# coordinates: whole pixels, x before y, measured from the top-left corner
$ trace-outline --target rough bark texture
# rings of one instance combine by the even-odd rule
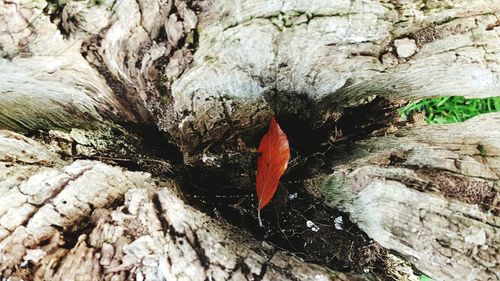
[[[338,148],[333,152],[339,160],[334,163],[336,171],[319,185],[332,205],[339,207],[349,213],[354,221],[371,237],[387,248],[395,250],[409,259],[421,270],[438,280],[499,280],[500,264],[498,258],[500,251],[500,222],[499,218],[500,204],[500,114],[488,114],[460,124],[441,126],[427,126],[399,131],[390,136],[362,141],[349,148]]]
[[[52,127],[68,127],[69,122],[112,117],[118,121],[154,120],[182,149],[189,164],[221,165],[220,147],[241,153],[241,141],[249,146],[270,115],[292,116],[315,128],[338,120],[342,109],[370,99],[377,95],[398,98],[444,95],[489,96],[499,93],[498,16],[500,9],[499,1],[378,1],[216,1],[192,2],[188,5],[183,1],[70,1],[66,3],[40,1],[2,2],[2,36],[0,40],[3,72],[1,85],[2,127],[16,130]],[[220,144],[221,136],[228,140]]]
[[[296,136],[332,129],[350,108],[368,103],[378,96],[394,101],[444,95],[493,96],[500,92],[499,0],[416,1],[354,0],[350,1],[234,0],[185,1],[177,0],[29,1],[0,1],[0,129],[31,133],[41,130],[50,148],[9,131],[0,133],[0,267],[2,275],[56,280],[104,278],[113,280],[170,277],[192,280],[254,277],[258,279],[355,278],[312,266],[236,235],[230,228],[214,222],[177,199],[170,182],[157,182],[145,173],[131,172],[96,161],[74,161],[73,157],[113,156],[123,163],[158,151],[143,151],[144,143],[117,123],[135,122],[157,128],[181,151],[185,163],[211,173],[222,170],[223,178],[249,188],[253,187],[254,149],[270,115],[276,115],[285,129],[300,128]],[[373,138],[357,144],[351,155],[339,152],[331,166],[336,170],[323,192],[342,194],[330,203],[351,213],[352,218],[377,242],[408,257],[419,269],[441,280],[500,278],[498,261],[499,229],[498,214],[499,140],[498,114],[461,125],[416,128],[379,139]],[[154,172],[173,175],[168,153],[161,152],[166,159],[155,160]]]
[[[460,95],[474,97],[498,95],[500,91],[499,29],[496,25],[500,11],[500,3],[496,1],[370,1],[229,1],[215,1],[208,12],[201,17],[198,27],[199,45],[189,69],[172,84],[173,110],[182,115],[178,134],[174,131],[187,155],[193,154],[193,162],[209,159],[205,164],[217,164],[217,141],[222,135],[230,141],[224,143],[227,149],[235,149],[242,134],[245,141],[253,141],[249,134],[256,130],[251,127],[261,123],[273,114],[299,119],[312,129],[338,120],[341,109],[370,99],[377,95],[397,99],[413,97],[418,98],[429,96]],[[200,159],[201,151],[207,156]]]
[[[301,262],[297,259],[274,249],[271,245],[261,244],[185,205],[176,195],[174,182],[168,181],[155,182],[148,173],[131,172],[96,161],[80,160],[70,163],[61,160],[42,145],[20,135],[6,131],[0,131],[0,203],[0,276],[29,280],[241,280],[245,279],[274,280],[359,280],[354,277]]]
[[[73,1],[64,2],[54,1],[2,1],[0,18],[1,28],[0,44],[1,66],[3,70],[0,77],[2,82],[0,87],[2,112],[0,124],[3,128],[10,128],[18,131],[45,128],[66,128],[81,122],[99,121],[104,117],[108,120],[123,121],[148,121],[159,101],[158,72],[164,69],[180,68],[187,63],[180,54],[187,51],[187,34],[196,26],[197,18],[184,1]]]
[[[12,2],[2,1],[0,5],[0,25],[2,35],[0,35],[0,66],[2,70],[0,74],[0,105],[2,109],[0,115],[0,127],[13,129],[18,131],[32,129],[48,129],[56,127],[62,128],[74,126],[78,124],[101,120],[101,116],[117,118],[117,114],[127,120],[135,119],[128,108],[122,106],[119,100],[102,75],[85,60],[81,54],[80,47],[81,42],[76,39],[64,38],[57,27],[43,11],[47,7],[48,3],[44,1],[17,1]]]

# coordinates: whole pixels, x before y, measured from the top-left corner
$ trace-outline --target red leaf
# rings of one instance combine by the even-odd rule
[[[270,121],[268,131],[263,137],[258,148],[259,156],[257,163],[256,190],[259,203],[258,210],[262,209],[270,202],[276,191],[278,184],[280,178],[286,170],[290,156],[290,152],[289,143],[286,135],[279,126],[274,117]],[[259,220],[260,218],[260,211],[259,213]]]

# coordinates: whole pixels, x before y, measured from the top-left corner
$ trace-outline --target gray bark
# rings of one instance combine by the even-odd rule
[[[259,243],[229,226],[209,218],[204,214],[188,206],[179,199],[174,181],[156,181],[148,173],[128,171],[96,161],[79,160],[72,162],[62,160],[43,145],[20,135],[2,130],[0,136],[0,223],[0,275],[11,280],[224,280],[238,280],[259,278],[263,280],[360,280],[348,274],[337,273],[315,265],[303,263],[296,258],[276,250],[269,244]]]
[[[253,1],[229,1],[216,1],[201,19],[198,26],[199,46],[188,69],[172,84],[173,110],[182,114],[179,127],[180,140],[186,153],[193,153],[193,162],[199,161],[200,151],[217,159],[216,153],[211,153],[212,143],[222,135],[235,143],[242,134],[248,135],[249,127],[261,124],[272,114],[292,115],[307,121],[312,128],[336,121],[344,108],[365,102],[378,95],[396,100],[449,95],[461,95],[469,97],[496,96],[500,91],[498,32],[497,24],[500,7],[499,1]]]
[[[426,126],[398,131],[391,135],[359,142],[351,149],[334,148],[333,152],[340,160],[334,162],[335,172],[330,175],[318,175],[317,185],[327,197],[330,204],[348,212],[353,220],[371,237],[385,247],[397,251],[410,260],[416,267],[438,280],[499,280],[500,266],[498,259],[500,249],[500,185],[500,114],[496,113],[474,118],[464,123],[444,126]]]
[[[0,1],[0,128],[18,132],[49,131],[49,140],[66,139],[47,148],[15,133],[3,132],[1,138],[0,235],[1,269],[4,276],[59,280],[98,278],[117,280],[129,278],[156,280],[157,274],[194,281],[206,277],[240,279],[255,275],[273,280],[293,276],[301,281],[316,276],[351,279],[355,277],[308,265],[245,238],[230,236],[237,231],[213,221],[176,199],[172,182],[157,183],[144,173],[130,172],[98,162],[66,160],[71,156],[91,156],[121,150],[130,158],[139,151],[135,136],[115,124],[129,122],[156,126],[180,149],[187,164],[217,169],[230,161],[248,169],[256,138],[262,131],[271,115],[294,117],[311,130],[336,124],[346,109],[372,101],[377,95],[395,101],[447,95],[474,97],[494,96],[500,94],[499,1],[465,1],[241,1],[219,0],[188,3],[179,0],[91,1],[46,2],[42,1]],[[460,125],[418,128],[355,144],[371,152],[339,156],[327,184],[321,181],[321,193],[339,193],[341,201],[330,196],[330,204],[348,211],[363,230],[379,243],[409,258],[418,269],[440,280],[498,278],[498,170],[498,117],[494,116]],[[193,272],[184,270],[194,261]],[[167,161],[161,169],[170,170]],[[125,135],[118,138],[116,128]],[[316,175],[320,180],[329,175]]]
[[[68,121],[99,120],[101,116],[118,121],[153,121],[180,145],[189,163],[217,166],[222,161],[215,144],[222,136],[226,138],[225,148],[239,153],[241,141],[248,142],[248,137],[264,127],[264,122],[272,113],[297,115],[314,127],[338,120],[343,108],[366,102],[376,96],[384,96],[395,100],[428,96],[457,95],[476,97],[497,95],[499,91],[498,22],[499,1],[455,1],[451,2],[427,1],[327,1],[311,3],[307,1],[219,1],[193,2],[189,7],[184,1],[123,1],[118,4],[110,1],[47,2],[3,2],[1,49],[3,75],[1,85],[2,127],[16,130],[49,127],[68,127]]]

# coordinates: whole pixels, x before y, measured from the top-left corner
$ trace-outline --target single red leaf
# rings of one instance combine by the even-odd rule
[[[259,156],[257,163],[256,190],[259,203],[258,208],[259,211],[269,203],[275,194],[280,178],[286,170],[290,156],[290,152],[289,143],[286,134],[281,129],[274,117],[270,121],[268,130],[261,140],[258,150]],[[259,220],[260,218],[260,211],[259,213]]]

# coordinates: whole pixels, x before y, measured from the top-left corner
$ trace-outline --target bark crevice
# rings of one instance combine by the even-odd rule
[[[498,18],[500,3],[485,0],[442,3],[438,1],[387,2],[375,0],[329,1],[319,4],[304,0],[229,0],[195,1],[168,0],[51,1],[14,2],[0,4],[0,128],[29,134],[34,140],[9,132],[0,132],[0,274],[38,280],[66,280],[81,276],[103,280],[146,279],[287,279],[306,280],[313,277],[347,280],[372,277],[417,280],[411,266],[387,252],[382,246],[409,258],[418,269],[440,280],[455,280],[463,276],[482,279],[497,277],[498,265],[493,258],[498,251],[499,168],[497,115],[477,118],[461,125],[429,127],[409,126],[394,121],[394,110],[408,100],[437,96],[462,95],[469,97],[495,96],[499,91]],[[254,187],[255,149],[271,115],[275,115],[291,140],[293,160],[274,201],[263,213],[266,229],[256,227]],[[221,221],[216,222],[178,199],[182,198]],[[322,266],[315,266],[284,254],[279,248]],[[271,244],[255,242],[246,232]]]

